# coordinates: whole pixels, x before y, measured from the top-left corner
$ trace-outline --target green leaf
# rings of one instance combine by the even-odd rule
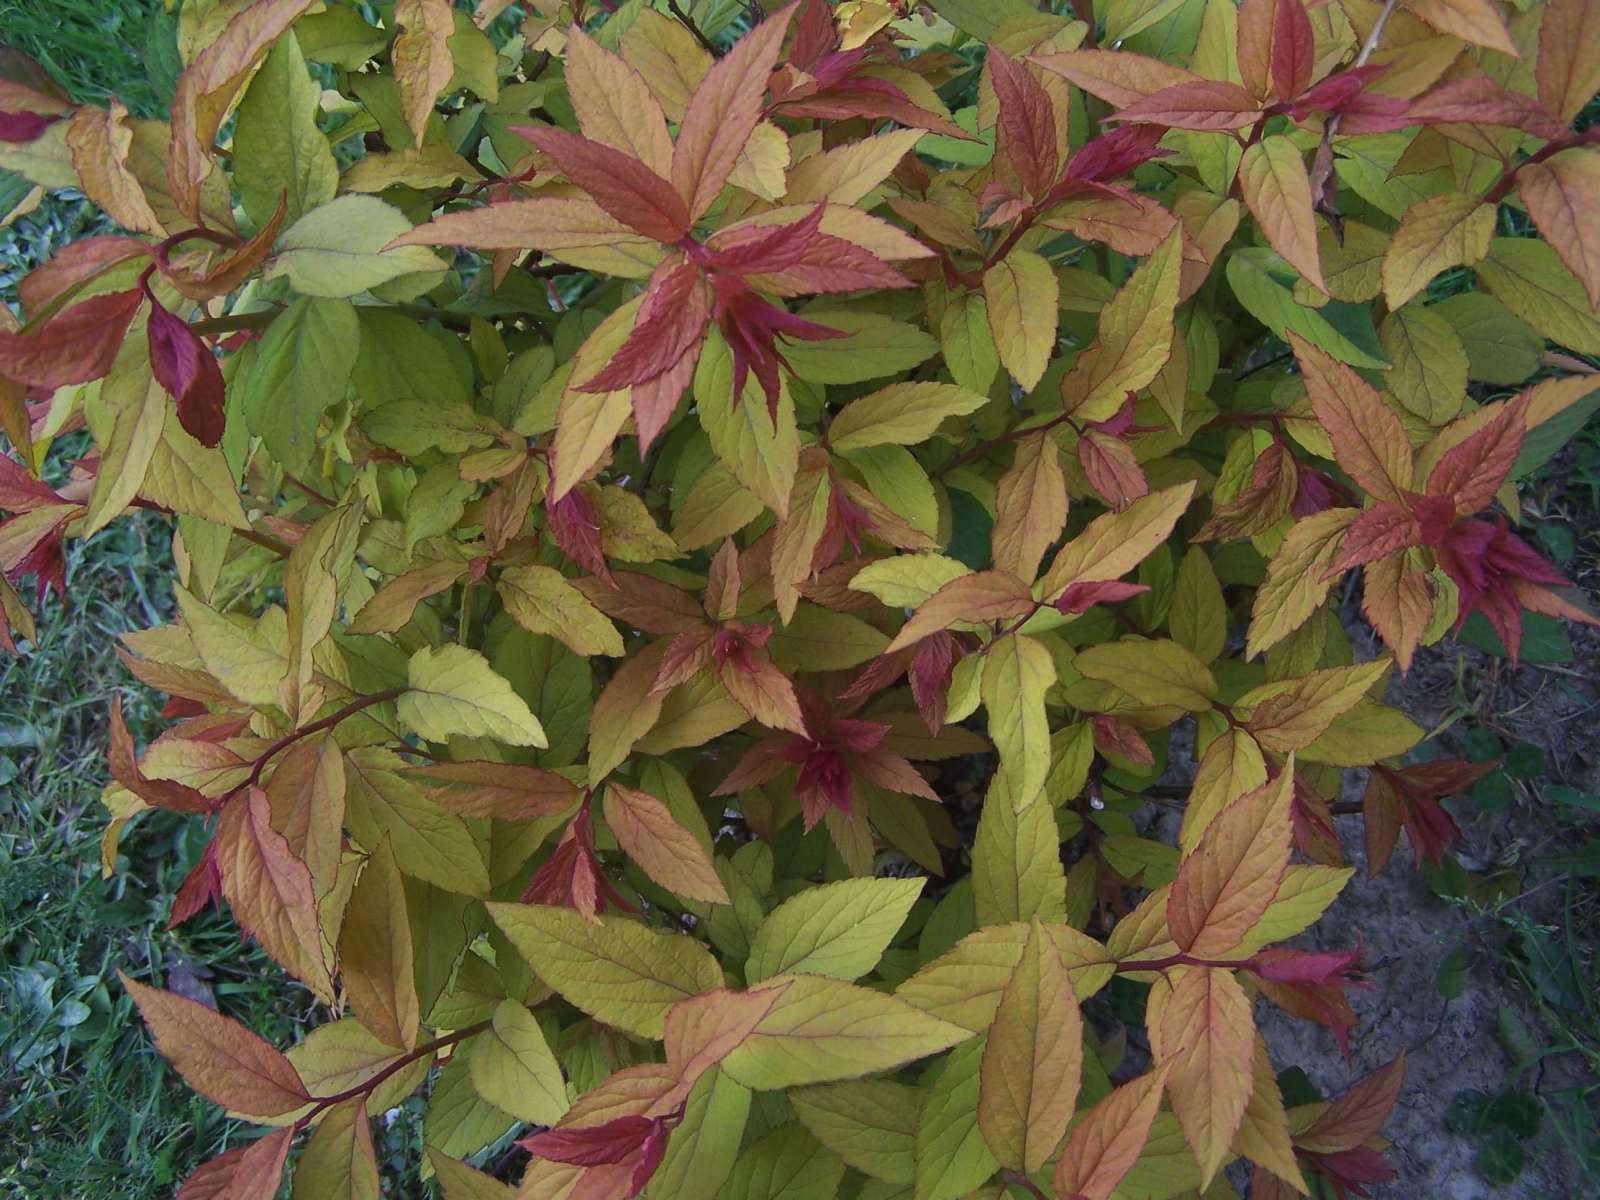
[[[375,846],[387,835],[400,871],[449,891],[481,896],[489,892],[489,880],[481,852],[463,820],[448,812],[426,796],[399,771],[405,761],[385,751],[365,747],[348,755],[346,819],[352,834],[362,845]]]
[[[892,995],[819,975],[786,975],[773,978],[762,986],[781,992],[770,1011],[751,1035],[723,1061],[723,1070],[737,1081],[756,1090],[770,1091],[857,1077],[888,1070],[945,1050],[970,1036],[966,1030],[919,1011]]]
[[[1519,480],[1527,477],[1546,463],[1588,424],[1589,419],[1600,407],[1600,387],[1564,408],[1553,417],[1526,431],[1517,457],[1507,478],[1511,480]]]
[[[1045,710],[1045,693],[1056,680],[1055,663],[1047,648],[1035,638],[1014,634],[999,638],[990,645],[981,677],[980,693],[988,713],[988,730],[999,752],[1001,772],[1013,806],[1019,810],[1032,804],[1041,794],[1050,770],[1050,733]]]
[[[317,447],[317,427],[323,413],[345,397],[361,343],[361,328],[354,308],[345,300],[302,298],[295,301],[268,326],[251,367],[234,385],[242,390],[241,406],[248,432],[262,438],[269,453],[290,473],[299,473],[309,465]]]
[[[281,236],[276,258],[266,272],[266,278],[286,277],[294,290],[309,296],[350,297],[408,274],[445,270],[448,264],[423,246],[404,246],[386,252],[385,247],[413,227],[401,212],[373,196],[346,194],[305,214]]]
[[[490,1029],[474,1039],[471,1049],[470,1073],[474,1088],[484,1099],[521,1120],[548,1126],[557,1123],[569,1106],[561,1070],[534,1015],[522,1004],[508,999],[495,1008]]]
[[[746,977],[752,984],[782,973],[817,974],[851,981],[871,971],[904,922],[926,881],[919,879],[872,879],[846,880],[807,889],[783,903],[768,916],[756,932],[746,966]]]
[[[712,449],[737,480],[778,513],[784,516],[797,470],[800,444],[792,400],[785,380],[779,401],[775,422],[769,415],[766,398],[753,375],[748,378],[743,398],[732,397],[732,354],[719,332],[713,331],[708,337],[695,371],[693,387],[697,415],[711,442]]]
[[[1226,278],[1240,304],[1253,316],[1281,338],[1293,331],[1342,362],[1355,366],[1382,369],[1389,365],[1382,357],[1368,307],[1331,302],[1316,310],[1295,302],[1292,289],[1298,274],[1274,252],[1257,246],[1233,250],[1226,264]]]
[[[886,444],[914,445],[930,438],[946,418],[971,414],[987,404],[987,397],[952,384],[932,382],[905,382],[891,385],[849,404],[834,418],[829,427],[829,444],[839,453]]]
[[[825,327],[844,332],[848,336],[814,342],[793,341],[784,344],[784,357],[798,379],[824,384],[851,384],[905,373],[931,357],[940,348],[936,341],[916,326],[874,313],[810,309],[805,310],[803,317]]]
[[[999,368],[1000,360],[990,327],[986,302],[979,292],[962,292],[949,297],[940,321],[940,341],[947,369],[956,383],[980,394],[988,394]]]
[[[886,1080],[844,1082],[801,1089],[789,1094],[790,1104],[802,1123],[825,1146],[858,1171],[890,1183],[912,1183],[916,1177],[915,1142],[923,1097],[916,1088]]]
[[[660,1041],[668,1009],[681,1000],[722,986],[722,974],[715,960],[702,944],[684,935],[662,933],[629,918],[602,916],[591,921],[569,908],[491,902],[488,906],[491,917],[538,976],[580,1010],[624,1032]]]
[[[400,720],[421,737],[443,742],[454,735],[494,738],[512,745],[547,746],[543,729],[526,704],[503,677],[496,673],[481,653],[456,644],[421,648],[408,662],[408,689],[396,703]]]
[[[956,1200],[986,1182],[1001,1166],[989,1150],[978,1127],[979,1074],[985,1039],[975,1038],[958,1047],[938,1067],[923,1106],[916,1137],[916,1157],[915,1200]]]
[[[734,1169],[751,1105],[752,1093],[715,1067],[699,1078],[686,1101],[683,1120],[670,1138],[664,1159],[650,1182],[650,1200],[694,1200],[701,1196],[717,1195]]]
[[[1027,920],[1036,916],[1045,921],[1062,921],[1065,916],[1065,874],[1060,859],[1058,834],[1053,811],[1045,804],[1031,804],[1018,810],[1004,775],[997,775],[985,799],[972,852],[972,875],[979,926]]]
[[[834,1200],[845,1169],[844,1161],[824,1146],[801,1124],[790,1122],[760,1138],[742,1153],[727,1184],[721,1193],[721,1200]]]
[[[233,138],[236,183],[245,211],[258,227],[268,224],[282,199],[285,208],[284,225],[292,227],[304,214],[332,200],[338,187],[338,168],[327,138],[316,125],[322,91],[310,75],[295,34],[291,32],[276,43],[252,81],[240,106]]]

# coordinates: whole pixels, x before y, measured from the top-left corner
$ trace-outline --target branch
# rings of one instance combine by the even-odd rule
[[[403,687],[394,687],[359,697],[330,715],[289,733],[273,742],[257,757],[247,778],[224,795],[215,804],[220,808],[236,795],[258,785],[267,765],[278,753],[304,738],[335,726],[351,715],[380,703],[397,698],[410,689]]]
[[[486,1030],[492,1026],[492,1019],[486,1019],[420,1046],[394,1061],[373,1076],[359,1084],[333,1095],[313,1098],[314,1106],[294,1124],[296,1130],[303,1128],[321,1112],[338,1104],[368,1094],[400,1070],[414,1062]]]
[[[711,40],[706,36],[693,19],[681,6],[678,0],[667,0],[667,4],[674,17],[686,28],[700,45],[714,57],[721,57],[721,52]]]

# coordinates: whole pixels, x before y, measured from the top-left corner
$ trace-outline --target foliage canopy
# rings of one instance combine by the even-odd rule
[[[127,980],[158,1046],[194,1088],[264,1131],[196,1172],[182,1197],[271,1198],[292,1156],[295,1196],[374,1198],[380,1187],[369,1120],[425,1088],[427,1163],[449,1199],[694,1200],[1226,1196],[1228,1162],[1254,1163],[1253,1197],[1303,1195],[1318,1174],[1344,1196],[1392,1177],[1380,1131],[1404,1073],[1399,1059],[1329,1103],[1286,1104],[1251,1010],[1260,997],[1347,1038],[1360,957],[1278,947],[1314,923],[1349,879],[1334,829],[1344,770],[1365,767],[1367,863],[1381,869],[1405,830],[1418,857],[1438,857],[1457,831],[1441,802],[1490,768],[1412,755],[1424,731],[1381,699],[1394,671],[1478,612],[1516,656],[1523,611],[1593,622],[1562,577],[1512,531],[1517,480],[1550,458],[1600,402],[1586,357],[1600,354],[1600,139],[1573,124],[1600,84],[1600,2],[1111,0],[1054,14],[1018,0],[811,0],[766,14],[732,4],[484,0],[472,15],[443,0],[186,0],[178,18],[183,70],[169,123],[69,101],[30,61],[0,56],[0,164],[44,189],[78,186],[126,231],[69,246],[21,284],[27,324],[0,327],[0,643],[14,653],[35,629],[17,582],[65,593],[62,546],[140,508],[174,516],[180,619],[125,639],[128,670],[166,696],[169,727],[143,750],[112,711],[107,864],[124,825],[154,807],[205,819],[212,840],[172,905],[175,924],[215,901],[326,1008],[327,1021],[286,1050],[187,998]],[[1125,1055],[1105,993],[1117,977],[1141,999],[1148,1056]],[[530,1156],[517,1189],[465,1162],[517,1130]],[[1139,814],[1170,772],[1185,777],[1173,847]],[[1353,579],[1383,652],[1360,662],[1339,609]],[[52,442],[86,426],[96,447],[58,483],[40,477]]]

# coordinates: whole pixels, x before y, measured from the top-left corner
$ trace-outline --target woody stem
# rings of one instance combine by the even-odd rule
[[[705,50],[714,57],[720,57],[720,52],[713,42],[706,36],[693,19],[682,7],[678,0],[667,0],[667,4],[674,17],[679,21]]]
[[[486,1019],[420,1046],[394,1061],[370,1078],[357,1085],[330,1096],[313,1098],[315,1106],[295,1123],[296,1130],[303,1128],[321,1112],[340,1103],[368,1094],[399,1071],[414,1062],[491,1028],[492,1020]]]
[[[1179,952],[1162,958],[1149,960],[1138,960],[1119,962],[1116,969],[1119,973],[1139,971],[1162,971],[1175,966],[1190,966],[1221,969],[1250,969],[1253,965],[1253,960],[1218,960],[1199,958],[1184,952]]]
[[[247,778],[224,795],[216,804],[219,808],[236,795],[258,785],[268,763],[280,752],[297,742],[324,730],[332,728],[351,715],[380,703],[397,698],[409,689],[402,687],[395,687],[358,697],[333,713],[285,735],[271,744],[257,757]]]
[[[1038,1200],[1050,1200],[1046,1193],[1023,1172],[1014,1170],[1008,1170],[1002,1173],[1003,1179],[1009,1184],[1023,1188]]]

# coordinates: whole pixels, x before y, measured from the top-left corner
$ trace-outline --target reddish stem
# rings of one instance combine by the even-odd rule
[[[257,757],[247,778],[221,797],[215,804],[220,808],[236,795],[258,785],[268,763],[280,752],[300,740],[337,725],[349,716],[380,703],[397,698],[409,689],[402,687],[396,687],[359,697],[330,715],[289,733],[272,743]]]
[[[372,1091],[403,1068],[420,1059],[486,1030],[492,1026],[492,1020],[486,1019],[420,1046],[390,1064],[366,1081],[331,1096],[312,1098],[315,1106],[295,1122],[294,1128],[297,1132],[323,1111],[345,1101],[360,1097]]]

